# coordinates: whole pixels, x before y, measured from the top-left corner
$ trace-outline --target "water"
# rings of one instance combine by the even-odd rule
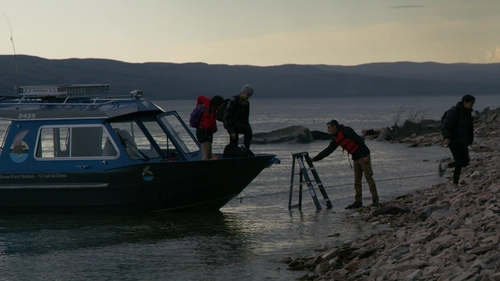
[[[276,153],[282,162],[267,169],[233,201],[216,213],[163,213],[131,215],[13,215],[0,217],[0,280],[292,280],[304,273],[285,270],[287,265],[279,262],[283,257],[311,255],[314,249],[325,245],[333,247],[356,237],[362,237],[384,226],[374,226],[353,218],[359,213],[343,209],[353,201],[352,171],[347,156],[339,150],[315,165],[335,208],[317,212],[309,194],[304,192],[302,212],[287,210],[293,153],[308,151],[313,156],[327,146],[329,141],[317,141],[310,144],[281,144],[253,145],[252,150],[257,153]],[[458,100],[450,97],[400,98],[370,98],[318,99],[251,99],[251,121],[255,132],[265,132],[293,125],[302,125],[312,130],[326,131],[326,122],[334,118],[360,132],[363,128],[378,128],[393,124],[398,113],[403,109],[403,116],[417,112],[424,114],[425,118],[437,120],[448,107]],[[403,144],[392,144],[368,141],[372,154],[373,167],[381,201],[444,181],[437,176],[436,161],[450,156],[449,150],[440,147],[410,148]],[[186,121],[195,101],[160,101],[160,105],[166,110],[176,108]],[[500,106],[500,99],[494,96],[478,96],[475,108],[482,110],[486,107],[496,108]],[[227,139],[226,131],[222,130],[215,136],[214,151],[222,151]],[[371,198],[364,183],[364,202],[369,205]]]

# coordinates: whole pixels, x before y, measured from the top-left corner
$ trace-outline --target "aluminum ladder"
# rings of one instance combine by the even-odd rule
[[[315,204],[317,210],[321,210],[322,208],[319,200],[314,189],[313,182],[316,184],[322,195],[324,199],[323,202],[326,206],[327,210],[333,207],[331,202],[320,179],[316,170],[313,165],[312,161],[307,152],[302,152],[293,154],[292,153],[293,161],[292,166],[290,188],[289,203],[288,208],[290,212],[292,208],[298,208],[300,211],[302,208],[302,188],[303,184],[307,184],[309,192]],[[299,190],[298,197],[299,201],[298,204],[292,205],[292,200],[294,188],[294,185],[299,185]],[[295,170],[296,162],[299,166],[299,172],[295,174]],[[294,178],[298,175],[299,177],[299,182],[294,184]],[[309,171],[312,175],[314,179],[313,181],[309,175]],[[304,159],[308,166],[307,168],[304,163]]]

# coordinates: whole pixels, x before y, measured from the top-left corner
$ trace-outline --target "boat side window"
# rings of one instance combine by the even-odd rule
[[[200,148],[196,142],[187,131],[185,127],[178,118],[174,115],[165,115],[160,118],[160,120],[171,134],[173,138],[181,149],[186,153],[196,152],[200,150]]]
[[[40,131],[37,148],[36,157],[39,158],[50,158],[69,157],[69,147],[70,127],[43,127]]]
[[[0,134],[1,142],[0,153],[2,152],[3,148],[5,145],[5,137],[7,136],[10,126],[10,121],[6,121],[2,120],[0,122]]]
[[[41,128],[38,140],[36,155],[37,158],[67,158],[71,157],[76,158],[89,158],[116,157],[118,154],[116,149],[111,142],[107,132],[103,126],[65,126],[57,127],[52,126]]]
[[[110,124],[117,135],[122,145],[130,158],[133,159],[158,158],[159,156],[158,152],[156,151],[138,125],[135,121],[126,121],[124,122],[111,122]]]
[[[102,127],[77,127],[70,129],[72,130],[71,141],[71,156],[74,157],[99,156],[102,156],[103,152],[102,137]]]

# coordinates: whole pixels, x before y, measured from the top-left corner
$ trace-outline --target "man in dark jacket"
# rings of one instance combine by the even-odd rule
[[[473,120],[471,114],[475,99],[472,95],[466,95],[462,97],[462,101],[458,103],[448,111],[441,127],[441,132],[444,140],[443,144],[448,146],[455,161],[447,164],[441,163],[439,165],[439,177],[443,176],[446,168],[454,168],[453,181],[454,188],[458,186],[461,169],[469,164],[470,160],[468,146],[472,144],[474,139],[473,128]]]
[[[253,136],[252,128],[249,123],[249,117],[250,107],[248,99],[252,96],[254,91],[252,85],[246,84],[242,89],[239,95],[233,96],[229,101],[226,108],[223,118],[224,126],[227,130],[230,137],[230,143],[238,145],[239,134],[244,134],[244,145],[246,149],[250,149],[250,142]]]
[[[330,134],[334,136],[328,147],[312,158],[312,161],[318,161],[328,156],[339,146],[340,146],[350,154],[351,154],[354,165],[354,178],[355,200],[354,204],[348,205],[346,209],[357,208],[362,207],[362,188],[361,183],[363,172],[372,196],[373,207],[379,205],[379,200],[376,185],[373,176],[373,172],[371,164],[370,151],[366,145],[362,137],[355,133],[353,129],[339,124],[335,119],[327,123],[327,129]]]

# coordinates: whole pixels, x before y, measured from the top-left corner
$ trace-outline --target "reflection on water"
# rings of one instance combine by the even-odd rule
[[[354,219],[345,232],[336,228],[346,223],[333,211],[303,213],[265,208],[260,210],[253,210],[240,206],[234,208],[230,206],[225,212],[201,213],[160,213],[137,215],[19,215],[3,216],[0,220],[0,269],[5,280],[34,280],[38,279],[53,280],[191,280],[261,280],[267,278],[274,280],[290,280],[298,274],[286,270],[286,265],[277,261],[289,255],[303,255],[328,240],[332,243],[340,243],[341,239],[327,236],[339,232],[346,236],[356,235],[367,227],[361,222]]]
[[[160,213],[130,216],[131,215],[19,215],[0,218],[0,251],[2,260],[0,267],[4,277],[16,280],[25,278],[33,280],[32,276],[43,276],[48,279],[56,276],[65,277],[65,273],[78,280],[99,280],[103,279],[100,273],[105,273],[115,281],[123,272],[128,279],[155,280],[178,280],[169,278],[180,278],[184,280],[198,280],[204,274],[212,274],[220,267],[224,267],[229,264],[233,266],[252,257],[253,253],[244,228],[237,214],[215,212],[206,214],[194,213]],[[34,265],[44,262],[44,269]],[[61,266],[65,268],[65,272],[57,272]],[[122,273],[113,273],[108,270],[117,270]],[[4,275],[5,271],[11,274]]]
[[[42,254],[59,251],[76,250],[83,248],[102,247],[130,243],[156,243],[163,240],[178,239],[199,235],[216,237],[217,236],[238,237],[242,232],[235,215],[217,212],[203,214],[195,213],[161,213],[130,215],[53,215],[48,214],[32,215],[10,215],[0,218],[0,245],[2,255],[10,255],[27,253],[34,254]]]

